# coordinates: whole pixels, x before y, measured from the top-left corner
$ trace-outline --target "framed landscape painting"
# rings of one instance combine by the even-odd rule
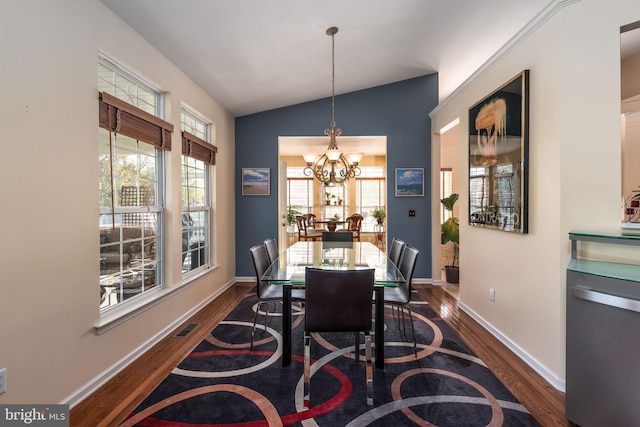
[[[469,110],[469,225],[519,233],[528,233],[528,156],[529,140],[528,135],[529,123],[529,70],[525,70],[473,106]]]
[[[270,168],[242,168],[242,195],[270,195]]]
[[[424,168],[396,168],[396,197],[424,196]]]

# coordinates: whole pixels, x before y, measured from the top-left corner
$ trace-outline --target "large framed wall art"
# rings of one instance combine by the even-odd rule
[[[519,233],[528,233],[528,156],[529,70],[525,70],[519,74],[469,109],[469,225]]]

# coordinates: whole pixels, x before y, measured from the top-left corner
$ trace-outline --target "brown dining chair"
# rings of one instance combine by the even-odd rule
[[[322,227],[318,227],[318,225],[316,222],[316,215],[312,213],[309,213],[301,215],[304,216],[307,222],[307,227],[309,230],[313,230],[328,231]]]
[[[250,250],[251,255],[256,275],[256,292],[258,299],[258,304],[255,311],[251,335],[251,340],[250,351],[253,348],[257,317],[258,313],[265,304],[267,305],[265,316],[265,321],[264,330],[267,331],[267,322],[269,315],[269,305],[275,305],[275,303],[283,301],[283,286],[279,285],[270,284],[261,279],[271,264],[269,258],[265,244],[263,243],[258,245],[253,246]],[[292,300],[299,301],[304,301],[304,289],[292,289]]]
[[[359,354],[360,332],[364,333],[365,337],[366,379],[367,401],[369,405],[373,405],[373,377],[371,347],[372,311],[372,300],[374,281],[374,269],[351,270],[328,270],[311,268],[307,267],[305,271],[305,316],[304,339],[304,407],[309,409],[310,401],[310,353],[311,333],[324,332],[355,332],[355,360],[359,361]]]
[[[396,287],[384,287],[384,303],[398,309],[398,321],[402,316],[402,326],[403,334],[406,340],[405,320],[404,310],[407,309],[411,324],[414,346],[414,354],[417,358],[417,346],[413,318],[412,312],[410,307],[411,293],[412,292],[411,283],[415,268],[419,251],[415,248],[405,244],[400,261],[397,267],[404,278],[405,282],[400,284]]]
[[[322,230],[310,229],[308,227],[308,223],[306,217],[301,215],[297,215],[296,219],[298,227],[298,241],[308,241],[310,240],[315,241],[322,237]]]
[[[359,214],[352,214],[351,216],[347,217],[345,221],[347,226],[342,230],[338,230],[338,232],[351,232],[354,240],[360,241],[360,237],[361,227],[363,219],[363,216]]]

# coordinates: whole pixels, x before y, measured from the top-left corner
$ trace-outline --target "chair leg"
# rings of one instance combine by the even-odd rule
[[[371,337],[368,331],[365,334],[365,342],[366,372],[366,380],[367,400],[367,404],[371,406],[373,405],[373,379],[372,358],[372,354]]]
[[[303,401],[303,405],[305,409],[309,409],[310,405],[310,341],[311,337],[310,334],[305,331],[304,338],[304,375],[303,373],[304,380]]]
[[[402,317],[402,332],[405,339],[406,341],[406,335],[405,318],[405,314],[404,307],[398,306],[398,310]]]
[[[252,351],[253,346],[254,342],[254,338],[256,325],[258,312],[260,311],[260,307],[262,306],[263,302],[259,302],[256,308],[256,310],[254,314],[253,327],[252,325],[251,340],[250,351]]]
[[[354,332],[355,352],[355,361],[358,362],[360,357],[360,343],[359,332]]]
[[[415,332],[414,325],[413,317],[411,309],[409,305],[407,305],[407,310],[408,308],[411,324],[411,326],[414,344],[414,354],[417,359],[417,345]]]

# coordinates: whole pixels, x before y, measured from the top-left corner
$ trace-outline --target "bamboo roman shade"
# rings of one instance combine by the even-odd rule
[[[183,131],[182,134],[182,154],[189,157],[197,159],[212,165],[215,165],[217,147],[187,132]]]
[[[173,131],[173,125],[126,102],[104,92],[99,92],[99,126],[115,133],[124,135],[153,145],[162,150],[171,150],[171,134]]]

